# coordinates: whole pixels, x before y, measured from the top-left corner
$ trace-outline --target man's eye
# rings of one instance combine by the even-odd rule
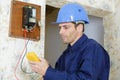
[[[68,26],[65,26],[64,29],[68,29]]]
[[[64,29],[67,29],[67,27],[64,27]]]
[[[61,29],[61,27],[57,28],[60,29]]]

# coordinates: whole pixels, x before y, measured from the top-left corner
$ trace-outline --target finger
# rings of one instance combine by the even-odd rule
[[[31,69],[36,72],[38,73],[39,69],[39,67],[35,65],[31,65]]]
[[[38,63],[31,61],[29,61],[29,64],[32,65],[36,65]]]
[[[40,58],[39,56],[39,60],[42,61],[45,59],[41,57]]]

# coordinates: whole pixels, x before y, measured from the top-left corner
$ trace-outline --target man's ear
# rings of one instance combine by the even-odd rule
[[[83,32],[83,24],[80,24],[76,27],[78,32]]]

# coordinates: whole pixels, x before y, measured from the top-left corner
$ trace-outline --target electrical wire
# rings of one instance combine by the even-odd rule
[[[20,67],[23,72],[27,74],[31,74],[35,72],[28,72],[24,70],[22,64],[23,64],[23,61],[27,52],[27,46],[30,39],[30,38],[28,40],[26,44],[26,35],[27,35],[27,30],[24,29],[23,33],[24,32],[25,44],[23,49],[18,60],[17,64],[16,65],[14,70],[14,76],[15,76],[16,80],[19,80],[19,78],[17,77],[17,75],[16,75],[16,71],[21,60],[21,64]],[[37,25],[36,23],[33,28]],[[12,1],[15,2],[15,0]],[[23,53],[25,54],[23,55]],[[40,24],[39,24],[40,27]],[[34,29],[33,29],[34,30]],[[25,52],[25,53],[24,52]],[[23,56],[23,57],[22,56]]]
[[[35,72],[30,71],[32,72],[28,72],[23,69],[23,61],[27,52],[27,47],[26,45],[26,50],[22,58],[21,62],[21,66],[20,66],[22,71],[27,74],[31,74]],[[27,46],[28,44],[28,43],[30,39],[29,39],[26,44]]]
[[[16,80],[20,80],[19,79],[16,74],[16,71],[21,60],[23,54],[25,50],[27,45],[26,42],[26,30],[24,30],[25,43],[24,47],[21,53],[17,63],[14,70],[14,75],[16,79]]]
[[[14,75],[16,79],[16,80],[20,80],[19,79],[16,74],[16,69],[17,71],[18,66],[20,63],[21,60],[21,64],[20,67],[23,72],[27,74],[31,74],[35,72],[30,71],[32,72],[28,72],[24,70],[22,65],[23,63],[23,61],[27,52],[27,46],[30,39],[30,38],[28,40],[26,44],[26,42],[27,30],[24,29],[23,33],[24,31],[25,44],[23,49],[21,53],[17,63],[14,70]],[[36,25],[37,24],[33,25],[36,26]],[[28,36],[30,37],[30,35]],[[33,30],[34,30],[34,29],[33,28]],[[24,54],[24,52],[25,52],[25,53]],[[23,57],[22,58],[22,56],[23,56]]]
[[[27,74],[33,74],[35,72],[30,71],[32,72],[28,72],[23,69],[23,63],[25,56],[27,52],[27,48],[30,38],[31,34],[28,35],[28,40],[26,44],[26,50],[21,60],[21,62],[20,67],[23,72]],[[25,35],[26,37],[26,34]]]

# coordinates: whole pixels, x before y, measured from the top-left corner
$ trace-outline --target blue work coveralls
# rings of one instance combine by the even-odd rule
[[[108,53],[107,53],[103,47],[94,40],[90,39],[88,39],[88,38],[84,33],[81,38],[74,44],[73,45],[73,46],[68,45],[67,49],[65,50],[56,63],[55,69],[50,66],[48,68],[44,76],[44,80],[109,80],[109,76],[110,62]]]

